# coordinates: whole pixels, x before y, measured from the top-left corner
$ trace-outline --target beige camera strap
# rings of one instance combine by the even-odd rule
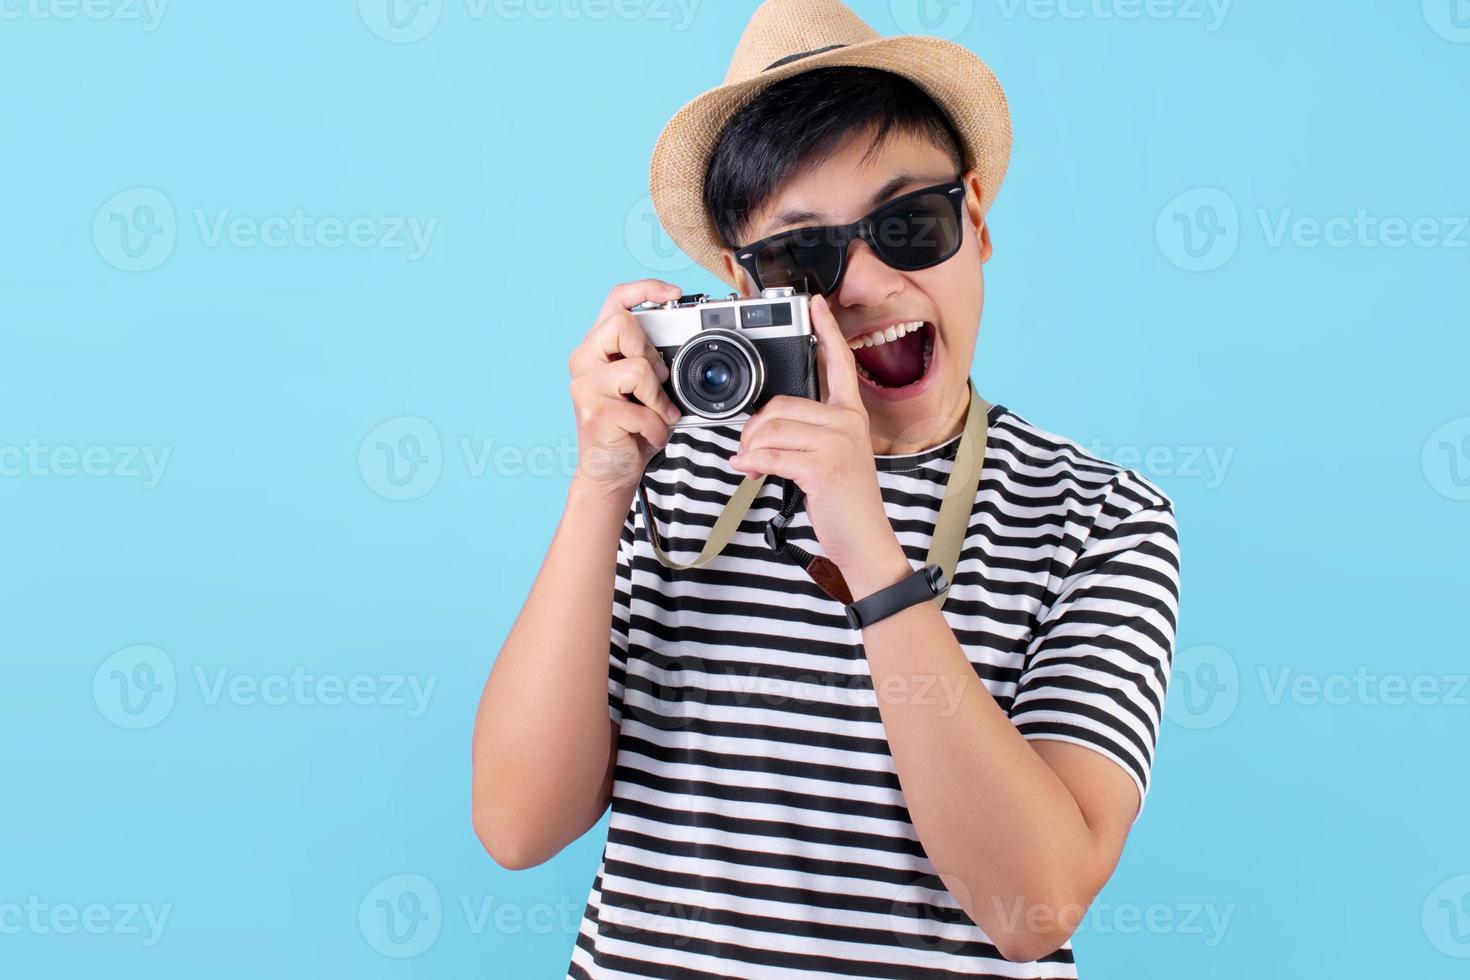
[[[951,584],[972,511],[986,451],[988,424],[985,408],[971,380],[968,384],[970,401],[954,465],[949,476],[928,553],[927,563],[940,565]],[[747,476],[732,495],[713,527],[699,555],[688,563],[676,562],[667,555],[640,480],[638,495],[654,552],[661,564],[674,570],[685,570],[706,564],[720,553],[738,528],[764,483],[765,477]],[[807,569],[824,589],[844,603],[852,601],[839,572],[822,556],[805,556],[813,560]],[[942,605],[948,589],[933,600]]]

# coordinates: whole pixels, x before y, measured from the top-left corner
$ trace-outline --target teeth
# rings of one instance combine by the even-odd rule
[[[922,327],[925,321],[910,321],[902,323],[891,325],[883,329],[874,331],[861,336],[849,339],[848,344],[850,349],[855,350],[867,347],[880,346],[886,343],[895,341]]]

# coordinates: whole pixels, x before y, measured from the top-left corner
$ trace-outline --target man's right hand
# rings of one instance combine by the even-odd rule
[[[595,323],[569,358],[570,390],[576,418],[579,464],[573,483],[604,496],[630,499],[649,459],[668,442],[672,424],[681,414],[661,387],[669,372],[659,352],[654,348],[630,308],[648,300],[662,302],[681,297],[680,287],[660,280],[648,279],[616,285],[611,291]]]

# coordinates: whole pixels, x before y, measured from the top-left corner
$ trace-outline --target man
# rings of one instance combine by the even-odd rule
[[[608,839],[568,969],[568,977],[1076,977],[1069,936],[1115,867],[1148,785],[1176,633],[1179,555],[1171,501],[1154,485],[973,394],[969,375],[983,303],[982,267],[993,250],[985,215],[1007,165],[1010,121],[995,77],[965,48],[930,38],[880,38],[837,0],[769,0],[752,17],[724,85],[689,103],[668,125],[653,156],[653,196],[666,229],[684,250],[747,297],[781,284],[811,292],[821,398],[775,397],[743,425],[669,429],[680,414],[661,386],[669,374],[628,308],[681,295],[678,286],[653,280],[617,286],[569,364],[582,463],[545,563],[492,671],[476,722],[474,791],[475,829],[496,861],[513,869],[544,862],[611,810]],[[718,558],[690,567],[742,478],[768,477]],[[953,575],[917,572],[945,536],[959,500]],[[785,540],[764,534],[781,513]]]

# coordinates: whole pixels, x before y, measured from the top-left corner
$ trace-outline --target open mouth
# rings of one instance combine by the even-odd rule
[[[849,347],[853,350],[859,376],[866,382],[878,388],[893,390],[906,388],[921,381],[927,373],[932,361],[934,345],[934,325],[925,321],[908,321],[849,340]]]

